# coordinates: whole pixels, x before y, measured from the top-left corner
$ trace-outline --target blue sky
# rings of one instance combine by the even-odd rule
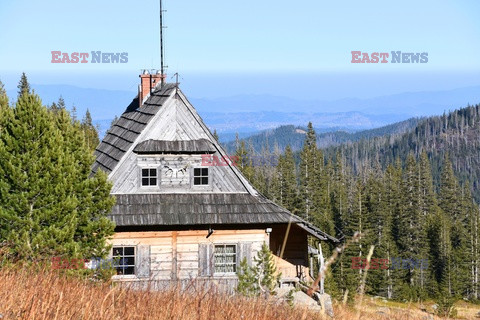
[[[320,1],[316,0],[272,1],[164,0],[166,29],[165,33],[166,55],[169,76],[176,72],[181,74],[185,92],[196,97],[210,97],[240,94],[269,94],[291,96],[302,94],[307,98],[336,99],[348,97],[370,97],[407,91],[440,90],[480,84],[480,18],[480,2],[474,0],[436,1]],[[68,84],[85,87],[136,91],[140,68],[159,68],[158,0],[128,1],[46,1],[2,0],[0,4],[0,78],[8,88],[14,88],[22,71],[26,72],[33,84]],[[354,64],[350,63],[352,49],[367,52],[389,52],[396,49],[405,52],[428,52],[429,61],[425,64]],[[104,52],[128,52],[128,64],[54,64],[50,62],[52,49],[70,53],[98,50]]]

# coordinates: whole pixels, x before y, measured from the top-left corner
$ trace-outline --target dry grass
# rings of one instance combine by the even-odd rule
[[[319,315],[307,310],[293,309],[286,304],[270,303],[262,299],[249,299],[238,296],[226,296],[212,291],[178,290],[173,288],[159,292],[141,291],[118,287],[113,287],[107,284],[94,284],[76,278],[61,276],[55,272],[42,271],[34,272],[28,269],[12,270],[0,270],[0,313],[4,319],[133,319],[293,319],[322,319]]]
[[[287,304],[263,299],[251,299],[238,296],[231,296],[212,291],[197,290],[193,287],[184,291],[173,288],[158,292],[142,291],[112,286],[106,283],[97,284],[76,278],[63,276],[54,271],[34,271],[29,268],[17,269],[0,269],[0,313],[4,320],[9,319],[160,319],[246,319],[296,319],[324,319],[318,312],[297,307],[291,308]],[[395,307],[384,308],[373,299],[367,299],[360,308],[346,307],[338,304],[334,305],[335,311],[335,319],[367,319],[372,320],[399,319],[424,320],[427,314],[414,307],[399,308]]]

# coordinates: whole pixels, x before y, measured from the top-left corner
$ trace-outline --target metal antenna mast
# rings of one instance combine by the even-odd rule
[[[163,39],[163,15],[162,0],[160,0],[160,48],[161,68],[161,84],[163,87],[164,83],[164,58]]]

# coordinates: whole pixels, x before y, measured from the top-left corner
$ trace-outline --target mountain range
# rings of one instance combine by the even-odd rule
[[[480,99],[480,86],[475,86],[443,91],[410,92],[367,99],[348,98],[335,101],[315,100],[267,95],[241,95],[219,98],[189,98],[209,127],[216,130],[220,136],[221,141],[234,140],[236,132],[243,137],[269,129],[273,129],[283,125],[305,126],[310,120],[317,129],[325,131],[343,130],[348,132],[377,128],[414,117],[434,115],[465,105],[478,103]],[[45,104],[50,104],[62,96],[68,108],[76,107],[78,117],[82,118],[88,108],[92,115],[94,122],[99,125],[101,134],[107,130],[113,118],[121,114],[135,95],[135,91],[82,88],[68,85],[40,85],[32,84],[32,88],[39,94]],[[12,100],[16,98],[17,90],[6,90]],[[293,96],[291,92],[285,95]]]

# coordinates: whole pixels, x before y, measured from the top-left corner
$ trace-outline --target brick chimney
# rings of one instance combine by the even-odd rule
[[[144,98],[149,94],[154,91],[155,87],[162,81],[162,78],[165,79],[165,75],[161,75],[160,71],[152,70],[152,72],[149,72],[149,71],[145,69],[139,77],[141,78],[141,82],[138,89],[139,91],[138,98],[139,96],[139,105],[141,106],[143,103]]]

